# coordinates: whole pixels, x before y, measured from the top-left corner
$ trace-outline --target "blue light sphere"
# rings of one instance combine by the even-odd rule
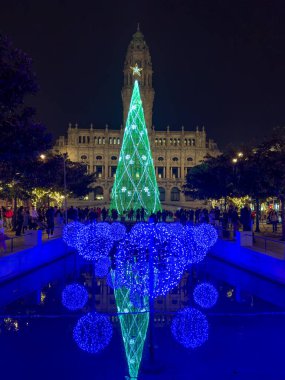
[[[187,308],[180,310],[174,318],[171,325],[171,331],[174,337],[179,343],[185,347],[194,349],[200,346],[206,342],[208,338],[208,322],[205,315],[198,310],[194,308]]]
[[[88,293],[85,287],[84,286],[77,283],[67,285],[64,289],[62,293],[62,302],[63,306],[70,310],[76,310],[80,309],[84,307],[88,300]]]
[[[83,256],[87,260],[95,261],[103,257],[108,256],[113,246],[113,240],[110,225],[104,222],[98,223],[95,222],[84,226],[79,232],[77,236],[77,247],[79,254]]]
[[[198,245],[203,247],[208,250],[209,249],[216,243],[218,239],[218,235],[216,230],[211,224],[203,223],[196,227],[196,231],[194,237],[195,241]]]
[[[142,295],[154,298],[160,295],[164,295],[178,284],[182,276],[186,263],[184,257],[184,248],[180,238],[168,224],[164,223],[137,223],[130,232],[120,244],[115,256],[116,266],[116,270],[119,276],[123,279],[124,285],[133,291]]]
[[[73,333],[73,337],[79,348],[91,354],[95,354],[103,350],[110,342],[112,337],[113,331],[111,323],[109,319],[106,315],[99,314],[95,312],[93,312],[85,315],[79,319],[74,329]]]
[[[181,240],[183,241],[185,259],[187,263],[187,266],[197,263],[201,262],[206,256],[207,254],[207,248],[203,245],[199,245],[197,244],[197,240],[198,238],[196,237],[197,231],[197,227],[192,225],[186,225],[184,228],[184,232],[181,236]]]
[[[63,241],[70,247],[77,249],[77,243],[78,239],[77,239],[79,231],[83,228],[84,228],[84,225],[82,223],[78,222],[74,221],[76,222],[72,222],[65,225],[63,229],[62,236]]]
[[[207,282],[203,282],[195,287],[193,294],[194,300],[198,305],[204,308],[209,308],[213,307],[216,303],[218,299],[218,292],[216,288],[211,284]]]
[[[119,275],[116,270],[112,270],[108,273],[106,283],[107,281],[108,286],[112,288],[113,289],[118,289],[122,287],[123,285],[123,280]]]
[[[126,227],[121,223],[117,222],[113,222],[110,226],[111,230],[111,235],[112,233],[113,240],[118,241],[122,240],[125,237],[126,233]]]
[[[95,275],[98,277],[104,277],[108,275],[109,269],[111,265],[111,259],[110,261],[109,257],[102,257],[94,264],[95,266]]]

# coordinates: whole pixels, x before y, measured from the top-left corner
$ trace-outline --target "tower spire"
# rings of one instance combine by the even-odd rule
[[[138,21],[137,26],[137,32],[140,32],[140,23]]]

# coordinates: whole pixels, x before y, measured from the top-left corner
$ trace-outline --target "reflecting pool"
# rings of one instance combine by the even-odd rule
[[[194,265],[184,275],[178,286],[167,295],[156,298],[153,303],[109,286],[105,278],[95,277],[93,265],[82,261],[78,255],[72,254],[64,259],[0,286],[0,346],[1,372],[4,379],[84,379],[109,380],[126,379],[138,372],[138,379],[196,379],[256,379],[277,380],[285,378],[284,354],[285,350],[285,288],[281,286],[208,257],[202,263]],[[77,289],[79,296],[70,299],[67,291],[63,303],[63,293],[67,285],[76,283],[82,286]],[[72,308],[65,305],[71,301]]]

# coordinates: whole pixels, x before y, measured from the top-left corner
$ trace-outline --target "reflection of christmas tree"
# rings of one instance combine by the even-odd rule
[[[130,300],[130,291],[126,288],[114,289],[118,314],[121,327],[122,336],[129,369],[129,375],[131,379],[137,379],[138,374],[142,357],[143,349],[149,322],[149,313],[145,310],[148,309],[148,298],[143,296],[141,307],[134,306]]]
[[[131,209],[137,209],[143,207],[148,215],[161,209],[159,197],[159,190],[157,184],[152,156],[144,117],[144,113],[140,94],[138,81],[135,80],[124,136],[114,183],[112,191],[112,199],[110,208],[118,210],[119,214]]]

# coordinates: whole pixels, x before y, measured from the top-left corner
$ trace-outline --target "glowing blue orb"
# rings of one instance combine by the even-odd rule
[[[63,240],[68,246],[76,249],[77,247],[77,237],[79,232],[84,226],[82,223],[78,222],[74,221],[76,222],[72,222],[65,225],[63,229],[62,236]]]
[[[88,300],[88,293],[85,287],[79,284],[75,283],[73,284],[67,285],[64,289],[62,293],[62,302],[63,306],[70,310],[76,310],[80,309],[84,307]]]
[[[218,235],[216,229],[210,224],[202,223],[196,227],[196,231],[194,237],[196,244],[203,247],[208,250],[210,248],[216,243],[218,239]]]
[[[94,264],[95,266],[95,275],[98,277],[104,277],[108,274],[110,266],[111,266],[111,259],[110,261],[109,257],[102,257]]]
[[[216,303],[218,298],[218,291],[212,284],[205,282],[196,286],[194,290],[193,295],[195,302],[200,306],[204,308],[209,308],[213,307]]]
[[[116,262],[116,270],[119,276],[123,279],[124,285],[133,291],[144,296],[149,296],[153,298],[159,295],[166,294],[169,290],[174,288],[179,282],[182,276],[186,263],[184,257],[184,248],[180,238],[168,224],[164,223],[152,224],[154,223],[137,223],[123,241],[119,245],[115,258]]]
[[[116,270],[112,270],[108,273],[107,278],[107,282],[108,286],[112,288],[113,289],[118,289],[122,287],[123,285],[123,279],[118,275]]]
[[[185,308],[177,313],[172,322],[171,331],[175,339],[182,345],[187,348],[196,348],[200,346],[207,341],[208,337],[208,322],[205,315],[198,310],[194,308]]]
[[[111,232],[113,239],[113,240],[118,241],[122,240],[125,237],[126,233],[126,227],[122,224],[118,222],[113,222],[110,227],[111,228]]]
[[[99,223],[92,223],[83,227],[79,232],[77,236],[77,248],[80,255],[89,260],[95,261],[103,257],[108,256],[111,249],[113,245],[113,240],[110,225],[104,222]]]
[[[93,312],[85,315],[79,319],[74,329],[73,333],[73,337],[79,348],[89,353],[94,354],[99,352],[103,350],[110,342],[112,337],[113,331],[112,326],[108,317],[100,314]]]
[[[184,232],[181,238],[183,242],[185,258],[188,266],[192,264],[201,262],[206,256],[207,254],[207,248],[203,245],[198,245],[197,243],[197,239],[196,235],[197,231],[197,227],[192,225],[186,225],[184,228]]]

